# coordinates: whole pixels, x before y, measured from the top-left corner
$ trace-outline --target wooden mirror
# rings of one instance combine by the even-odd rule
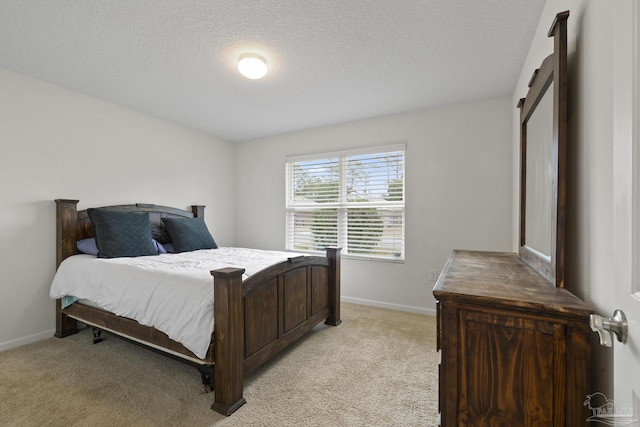
[[[565,210],[566,188],[567,88],[567,19],[570,13],[566,11],[556,15],[548,34],[549,37],[554,37],[554,52],[546,58],[532,76],[526,98],[522,98],[518,104],[520,111],[521,148],[520,171],[520,239],[519,254],[522,259],[555,286],[564,287]]]

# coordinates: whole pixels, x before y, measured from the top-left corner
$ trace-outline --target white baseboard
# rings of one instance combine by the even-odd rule
[[[342,296],[341,301],[343,302],[383,308],[414,313],[432,316],[436,316],[436,310],[420,307],[402,305],[377,301],[358,298],[348,297]]]
[[[54,336],[55,330],[54,329],[39,333],[16,339],[0,343],[0,352],[25,345],[33,343],[45,339],[50,338]]]

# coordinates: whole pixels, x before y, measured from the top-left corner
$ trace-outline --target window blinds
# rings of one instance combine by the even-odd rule
[[[288,158],[286,164],[287,183],[286,214],[286,246],[288,250],[303,251],[321,251],[328,246],[341,246],[345,255],[368,258],[402,260],[404,256],[405,229],[404,224],[405,202],[404,167],[405,145],[395,145],[366,150],[349,151],[313,156]]]

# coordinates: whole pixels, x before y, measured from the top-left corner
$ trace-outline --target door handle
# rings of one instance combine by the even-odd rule
[[[619,342],[626,343],[628,332],[628,326],[625,314],[620,310],[615,310],[613,317],[609,318],[605,318],[596,314],[591,314],[589,321],[591,329],[599,335],[601,345],[608,347],[612,347],[611,331],[615,334]]]

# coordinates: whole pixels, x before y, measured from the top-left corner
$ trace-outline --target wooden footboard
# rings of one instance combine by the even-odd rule
[[[340,323],[340,248],[327,248],[325,256],[296,257],[270,267],[242,281],[244,269],[228,268],[212,271],[214,286],[214,334],[207,358],[198,360],[204,365],[213,364],[214,403],[211,408],[228,416],[246,402],[243,396],[243,378],[245,374],[257,368],[301,337],[320,322],[336,326]],[[63,310],[58,299],[56,313],[56,337],[63,337],[76,332],[76,319],[97,327],[102,328],[175,355],[181,355],[192,361],[198,358],[194,354],[158,330],[98,309],[75,304]],[[59,200],[57,202],[57,266],[66,258],[76,253],[76,241],[93,235],[92,227],[85,211],[77,211],[77,200]],[[193,206],[191,212],[162,206],[138,204],[107,207],[112,209],[149,212],[151,221],[159,221],[166,216],[203,217],[205,206]]]
[[[228,416],[246,401],[243,396],[243,376],[258,367],[294,342],[323,320],[333,326],[340,324],[340,250],[336,248],[327,248],[327,257],[297,257],[266,269],[242,282],[244,270],[231,268],[212,271],[214,278],[214,315],[215,319],[214,346],[215,355],[214,376],[215,401],[211,408]]]

